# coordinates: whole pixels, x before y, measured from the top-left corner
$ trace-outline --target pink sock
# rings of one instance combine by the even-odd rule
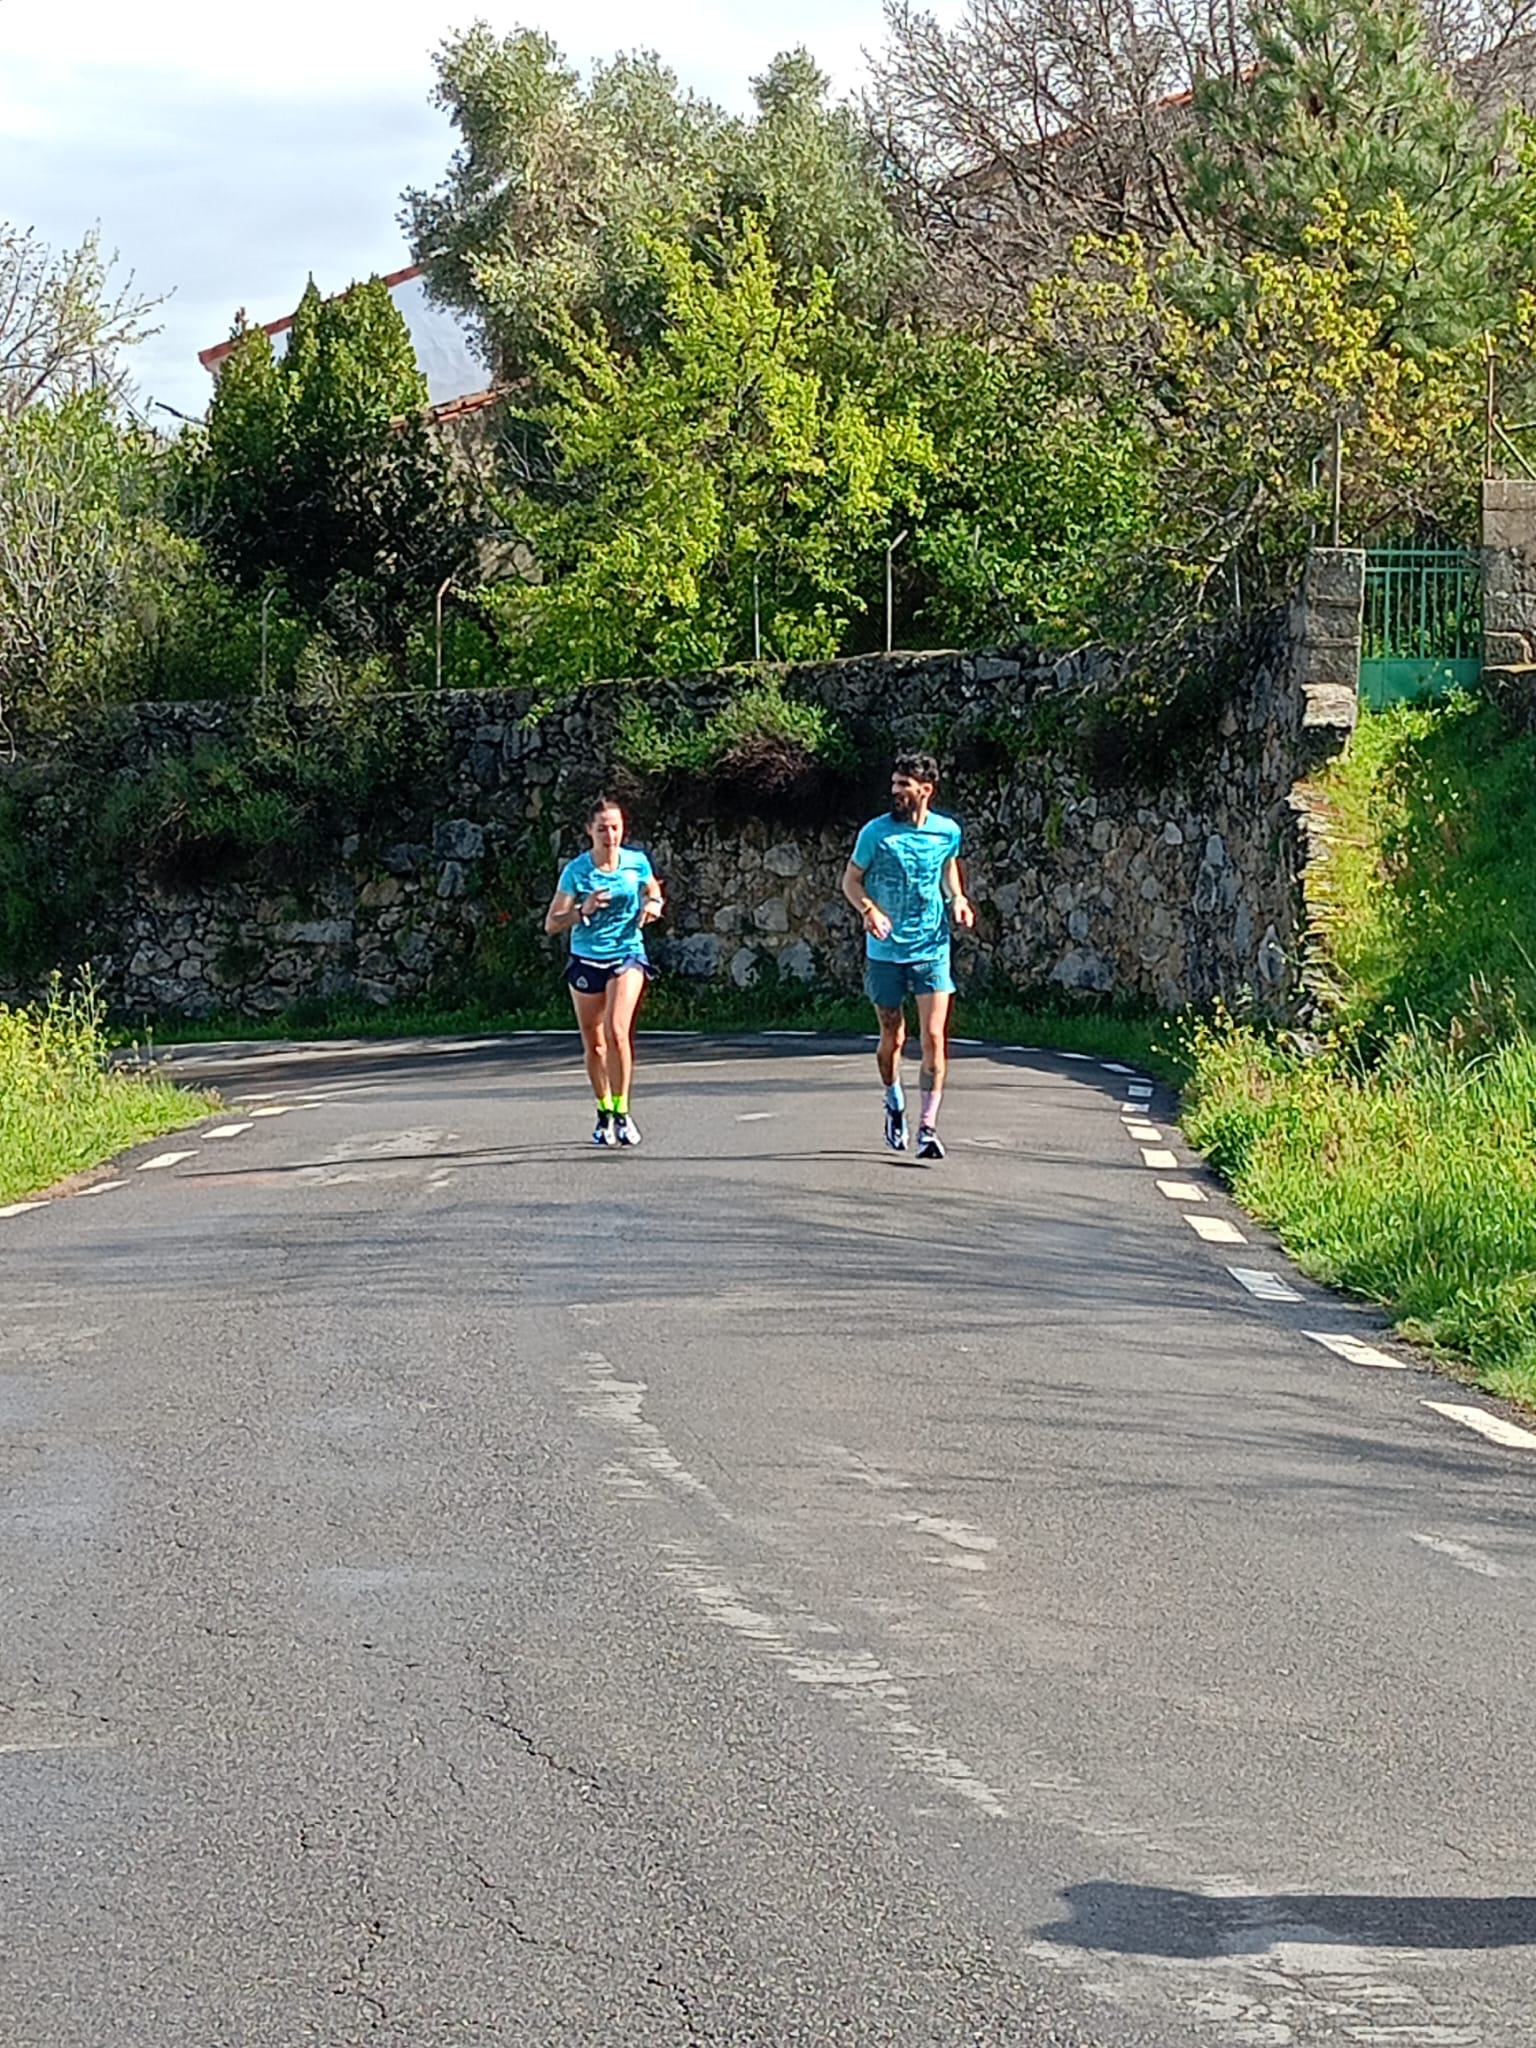
[[[920,1127],[930,1129],[935,1127],[939,1108],[942,1098],[942,1089],[926,1090],[921,1093]]]

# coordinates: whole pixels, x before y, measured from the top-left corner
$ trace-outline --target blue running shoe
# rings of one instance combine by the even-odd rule
[[[611,1147],[617,1142],[614,1134],[612,1113],[608,1111],[600,1111],[592,1136],[593,1145],[601,1147]]]
[[[908,1143],[908,1132],[904,1108],[893,1107],[889,1101],[885,1105],[884,1137],[886,1145],[894,1151],[905,1151]]]
[[[923,1125],[919,1130],[916,1156],[919,1160],[938,1161],[945,1159],[945,1151],[934,1129]]]

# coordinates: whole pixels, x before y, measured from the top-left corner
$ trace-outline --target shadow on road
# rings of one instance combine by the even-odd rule
[[[1231,1897],[1104,1881],[1071,1886],[1063,1894],[1070,1917],[1041,1928],[1039,1938],[1082,1949],[1193,1960],[1265,1954],[1282,1945],[1474,1950],[1536,1945],[1536,1897],[1393,1896],[1357,1894],[1261,1894]]]

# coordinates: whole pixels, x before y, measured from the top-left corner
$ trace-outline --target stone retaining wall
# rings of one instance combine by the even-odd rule
[[[1193,760],[1163,788],[1088,775],[1065,736],[1025,760],[1008,759],[995,736],[1028,721],[1064,734],[1108,676],[1105,656],[1045,657],[1029,651],[876,657],[784,672],[793,694],[826,705],[884,761],[900,746],[925,746],[960,762],[938,801],[961,818],[978,931],[956,943],[961,986],[1043,987],[1146,999],[1166,1007],[1251,991],[1262,1007],[1282,1015],[1300,991],[1308,830],[1304,777],[1342,743],[1354,721],[1362,575],[1358,552],[1314,555],[1304,591],[1286,615],[1249,634],[1250,656]],[[82,943],[113,1012],[133,1019],[273,1014],[303,1003],[352,995],[381,1006],[433,993],[448,1001],[499,947],[515,961],[504,995],[509,1004],[554,980],[560,949],[536,932],[560,862],[581,846],[583,804],[613,769],[613,722],[626,686],[598,685],[541,718],[512,693],[448,693],[427,703],[434,761],[409,827],[382,833],[363,817],[304,889],[282,891],[239,880],[172,890],[131,874],[93,916]],[[860,816],[878,808],[881,770],[862,804],[807,830],[761,821],[636,815],[631,837],[647,847],[668,888],[670,916],[654,937],[659,964],[675,974],[747,985],[764,972],[849,990],[858,987],[863,943],[838,886]],[[214,741],[239,747],[247,715],[239,706],[141,705],[119,715],[111,737],[116,774],[140,775],[162,756]],[[649,695],[706,709],[729,694],[730,678],[646,687]],[[53,762],[54,804],[68,813],[72,774],[68,759]],[[1062,719],[1040,721],[1041,704],[1058,706]]]

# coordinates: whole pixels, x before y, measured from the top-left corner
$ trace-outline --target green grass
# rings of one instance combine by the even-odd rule
[[[100,1162],[131,1145],[194,1121],[210,1108],[207,1099],[160,1081],[110,1069],[106,1063],[108,1047],[88,982],[67,993],[56,985],[45,1004],[23,1010],[0,1005],[0,1201],[13,1201]]]
[[[1364,715],[1350,750],[1321,780],[1332,842],[1319,876],[1332,1020],[1316,1041],[1277,1039],[1222,1017],[1190,1031],[1184,1127],[1246,1206],[1274,1228],[1305,1271],[1384,1306],[1406,1335],[1427,1342],[1488,1391],[1536,1409],[1536,771],[1536,740],[1512,733],[1495,709],[1460,695],[1441,704]]]

